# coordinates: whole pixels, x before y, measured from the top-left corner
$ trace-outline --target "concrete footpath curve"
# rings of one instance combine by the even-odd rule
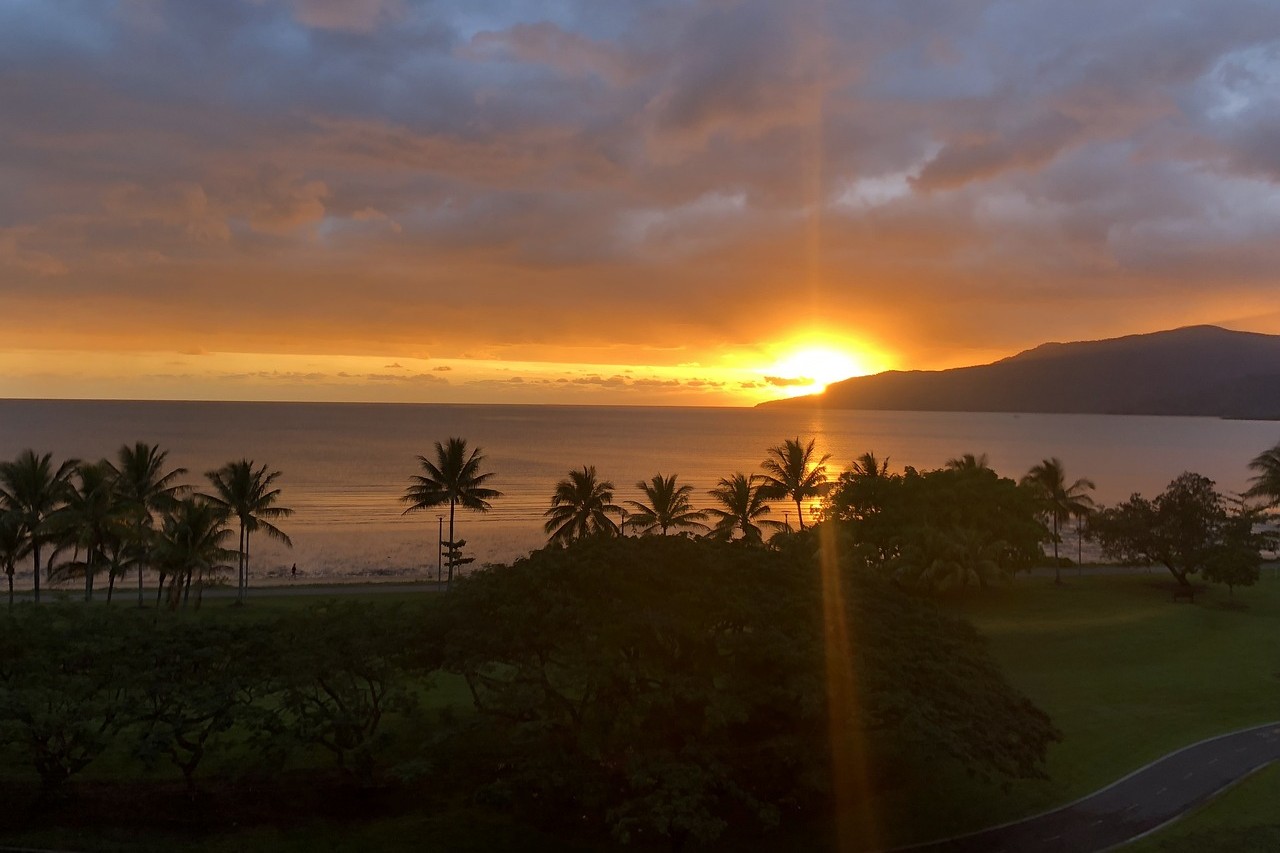
[[[900,849],[895,853],[1011,853],[1029,851],[1084,853],[1105,850],[1135,839],[1167,824],[1236,782],[1280,758],[1280,723],[1272,723],[1201,741],[1167,755],[1075,803],[1030,818],[963,836]]]

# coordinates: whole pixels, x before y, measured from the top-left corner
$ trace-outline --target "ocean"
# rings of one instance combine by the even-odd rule
[[[243,457],[281,472],[282,504],[296,511],[279,525],[293,538],[292,550],[258,537],[253,544],[255,582],[287,582],[295,562],[300,581],[434,578],[438,566],[438,512],[403,513],[401,498],[421,454],[433,458],[433,443],[457,435],[483,450],[493,486],[504,493],[486,514],[458,511],[457,530],[477,564],[510,561],[545,543],[541,520],[557,481],[574,468],[590,465],[615,484],[615,503],[643,497],[635,482],[674,473],[697,489],[694,505],[710,505],[705,493],[720,477],[758,471],[768,447],[791,437],[816,438],[819,450],[833,455],[828,469],[833,476],[864,451],[889,459],[891,469],[937,467],[964,453],[986,453],[995,471],[1016,479],[1045,457],[1060,457],[1070,478],[1094,479],[1098,501],[1113,504],[1138,491],[1153,496],[1182,471],[1192,470],[1216,480],[1221,491],[1238,492],[1248,487],[1248,460],[1280,441],[1280,423],[1199,418],[983,413],[885,412],[707,408],[0,400],[0,459],[12,459],[26,447],[63,458],[113,458],[122,444],[143,440],[168,449],[170,464],[190,469],[186,481],[200,490],[207,485],[202,473]],[[776,519],[795,508],[777,506]]]

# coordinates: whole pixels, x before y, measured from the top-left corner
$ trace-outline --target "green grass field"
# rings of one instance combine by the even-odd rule
[[[1162,573],[1076,577],[1067,572],[1062,588],[1043,578],[1020,578],[1011,587],[952,596],[941,601],[944,610],[967,618],[989,639],[990,648],[1011,681],[1051,715],[1065,739],[1050,749],[1047,780],[1019,781],[1006,788],[971,778],[946,764],[911,792],[888,796],[878,805],[884,821],[881,843],[894,844],[968,831],[1045,810],[1081,797],[1161,755],[1204,738],[1280,717],[1280,582],[1269,567],[1257,587],[1237,591],[1232,604],[1225,589],[1206,592],[1194,605],[1172,602]],[[503,848],[523,831],[482,815],[459,815],[445,821],[440,815],[360,823],[317,823],[281,830],[249,830],[207,839],[191,849],[307,849],[467,849],[472,840]],[[1273,768],[1254,776],[1196,814],[1139,843],[1134,850],[1192,849],[1210,832],[1245,833],[1266,823],[1280,788],[1280,772]],[[250,619],[270,612],[315,604],[316,598],[261,598],[242,609],[225,600],[206,601],[200,617]],[[0,840],[4,842],[84,849],[84,838],[60,832]],[[94,849],[164,847],[165,840],[97,837]],[[443,680],[432,704],[466,704],[465,688]],[[86,771],[86,780],[108,776],[119,767],[105,755],[103,765]],[[529,838],[523,847],[555,849],[554,840]],[[399,848],[397,839],[416,839],[411,846]]]
[[[1015,782],[1007,792],[944,767],[911,796],[887,799],[882,808],[894,843],[974,830],[1043,811],[1079,798],[1166,753],[1198,740],[1280,717],[1280,583],[1269,566],[1257,587],[1236,591],[1233,607],[1225,589],[1210,589],[1193,604],[1172,602],[1162,573],[1075,577],[1067,573],[1062,588],[1043,578],[1020,578],[1012,587],[954,596],[941,602],[946,610],[969,619],[990,640],[990,648],[1010,680],[1051,715],[1065,739],[1050,749],[1047,780]]]

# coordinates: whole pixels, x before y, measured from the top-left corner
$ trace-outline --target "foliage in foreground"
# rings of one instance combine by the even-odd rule
[[[1040,775],[1048,744],[1059,736],[1047,717],[1007,684],[972,627],[873,579],[843,579],[843,607],[830,607],[855,629],[847,645],[834,644],[824,617],[824,583],[808,536],[795,536],[785,552],[734,543],[658,536],[628,539],[592,538],[467,577],[424,609],[333,603],[279,615],[158,613],[80,606],[22,606],[0,621],[0,742],[37,772],[51,794],[108,751],[135,768],[162,762],[179,770],[193,796],[208,771],[263,776],[293,757],[290,786],[332,777],[401,792],[387,802],[427,803],[435,792],[563,835],[678,844],[715,839],[731,826],[769,828],[830,812],[833,738],[865,744],[866,780],[876,791],[907,784],[945,760],[998,779]],[[436,671],[458,674],[468,688],[475,712],[422,716]],[[832,659],[855,674],[859,702],[831,715],[828,679]]]
[[[728,543],[647,536],[639,539],[592,539],[568,549],[545,549],[509,567],[497,567],[467,578],[450,597],[438,627],[446,668],[465,676],[479,711],[466,737],[489,752],[472,754],[485,796],[534,815],[591,815],[603,820],[618,841],[658,837],[706,840],[750,816],[763,827],[831,802],[826,630],[817,560]],[[835,726],[867,740],[875,784],[890,784],[947,755],[983,775],[1030,776],[1037,774],[1056,731],[1045,716],[1005,682],[973,629],[868,578],[847,587],[847,620],[858,627],[852,647],[830,649],[856,672],[863,701]]]

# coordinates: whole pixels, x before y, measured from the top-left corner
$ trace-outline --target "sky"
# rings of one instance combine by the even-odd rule
[[[47,397],[734,405],[812,391],[839,377],[889,369],[938,369],[993,361],[1044,342],[1095,339],[1203,323],[1280,334],[1280,4],[1270,0],[859,0],[545,0],[541,2],[365,0],[0,0],[0,397]]]

